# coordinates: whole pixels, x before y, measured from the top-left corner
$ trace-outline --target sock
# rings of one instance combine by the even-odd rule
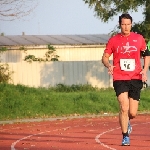
[[[123,138],[126,136],[129,137],[128,131],[125,133],[122,132]]]

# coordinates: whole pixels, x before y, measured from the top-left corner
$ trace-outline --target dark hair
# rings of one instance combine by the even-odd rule
[[[132,24],[132,18],[128,13],[124,13],[126,14],[121,14],[123,15],[119,16],[119,23],[121,26],[121,22],[123,18],[126,19],[130,19]]]

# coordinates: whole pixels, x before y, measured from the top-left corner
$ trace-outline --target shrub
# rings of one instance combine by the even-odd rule
[[[9,65],[7,64],[0,64],[0,83],[7,83],[11,81],[12,81],[11,76],[13,72],[9,70]]]

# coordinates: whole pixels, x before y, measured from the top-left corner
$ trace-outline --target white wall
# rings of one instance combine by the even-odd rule
[[[18,63],[9,63],[10,69],[14,71],[12,78],[14,84],[20,84],[27,85],[33,87],[43,87],[54,86],[59,83],[67,85],[78,84],[89,84],[93,86],[93,87],[104,88],[111,87],[112,85],[112,78],[108,75],[107,70],[102,64],[101,61],[66,61],[62,62],[49,62],[43,63],[35,62],[31,63],[31,64],[26,62]]]
[[[35,62],[29,63],[25,62],[15,63],[9,63],[10,70],[14,71],[12,78],[14,84],[20,84],[27,85],[33,87],[43,87],[54,86],[59,83],[67,85],[78,84],[89,84],[93,86],[94,87],[103,88],[112,87],[112,77],[108,75],[107,67],[106,69],[101,62],[102,61],[59,61],[57,62],[45,62],[47,63],[41,62]],[[148,72],[148,79],[147,83],[150,87],[150,69]],[[142,63],[143,65],[143,60]]]

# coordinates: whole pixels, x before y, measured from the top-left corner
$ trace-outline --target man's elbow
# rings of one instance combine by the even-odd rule
[[[101,60],[104,65],[105,58],[106,59],[104,55],[103,55]]]

